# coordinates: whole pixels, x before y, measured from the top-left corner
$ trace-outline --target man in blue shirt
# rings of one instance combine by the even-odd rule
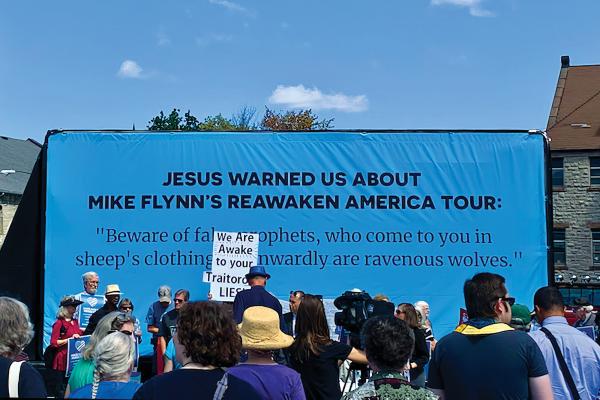
[[[158,290],[158,301],[151,304],[146,315],[147,331],[152,334],[151,343],[154,347],[152,370],[152,374],[161,374],[163,371],[163,359],[161,349],[158,340],[161,320],[163,315],[172,309],[171,300],[171,288],[165,285],[161,285]]]
[[[550,331],[555,338],[562,353],[581,399],[595,399],[600,390],[600,346],[584,333],[570,326],[564,316],[564,302],[558,287],[543,287],[536,292],[534,298],[534,304],[536,315],[542,326]],[[555,400],[572,399],[568,386],[559,365],[551,342],[542,330],[529,333],[539,346],[544,357],[552,384],[552,388]]]
[[[234,300],[233,309],[234,319],[238,324],[242,322],[244,311],[248,308],[254,306],[264,306],[275,310],[279,316],[281,324],[283,327],[282,312],[282,307],[278,299],[265,290],[266,283],[270,276],[266,271],[264,266],[252,266],[246,277],[250,289],[248,289],[238,292]]]

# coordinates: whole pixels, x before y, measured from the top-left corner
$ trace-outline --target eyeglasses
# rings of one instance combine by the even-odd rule
[[[99,285],[99,281],[87,281],[88,284],[91,285],[97,286]]]
[[[174,299],[174,302],[177,303],[184,303],[185,301],[186,300],[178,299]]]
[[[514,297],[504,297],[499,299],[507,303],[512,307],[515,304],[516,300]]]

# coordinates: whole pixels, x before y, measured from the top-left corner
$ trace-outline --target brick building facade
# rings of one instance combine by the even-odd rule
[[[600,284],[600,65],[582,66],[571,66],[568,56],[562,56],[561,61],[561,68],[557,86],[548,122],[547,132],[551,140],[553,195],[553,234],[554,262],[557,281],[570,282],[581,284]]]

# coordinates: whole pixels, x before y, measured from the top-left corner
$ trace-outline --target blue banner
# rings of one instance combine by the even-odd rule
[[[99,272],[102,294],[106,284],[117,283],[135,305],[134,315],[145,315],[161,284],[189,289],[193,300],[206,300],[210,285],[201,281],[211,265],[213,231],[259,233],[259,261],[272,276],[266,288],[285,302],[293,289],[323,295],[332,317],[331,300],[353,287],[389,296],[395,303],[425,300],[430,304],[434,333],[438,337],[456,327],[456,315],[463,306],[462,287],[465,280],[480,271],[493,271],[507,277],[507,287],[518,302],[530,305],[535,289],[548,283],[545,194],[544,136],[536,133],[368,133],[346,132],[301,133],[127,133],[65,132],[48,136],[45,255],[45,331],[48,336],[61,296],[78,290],[82,273],[91,270]],[[151,353],[150,335],[145,331],[140,353]]]

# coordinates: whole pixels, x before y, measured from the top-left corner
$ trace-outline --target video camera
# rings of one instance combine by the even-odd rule
[[[355,289],[345,292],[339,297],[334,300],[335,307],[341,311],[335,313],[334,319],[336,325],[349,332],[349,344],[356,348],[363,349],[361,337],[361,331],[365,323],[369,318],[380,315],[393,315],[395,307],[393,303],[384,301],[373,300],[367,292],[358,289]],[[352,376],[352,380],[351,387],[355,380],[355,371],[360,373],[359,386],[365,383],[368,378],[370,373],[367,366],[351,363],[349,369],[344,385],[345,390],[349,378]]]
[[[365,322],[371,317],[381,315],[393,315],[395,307],[393,303],[385,301],[373,300],[367,292],[356,289],[345,292],[339,297],[334,300],[335,307],[341,311],[335,313],[335,324],[344,328],[352,334],[359,334]]]

